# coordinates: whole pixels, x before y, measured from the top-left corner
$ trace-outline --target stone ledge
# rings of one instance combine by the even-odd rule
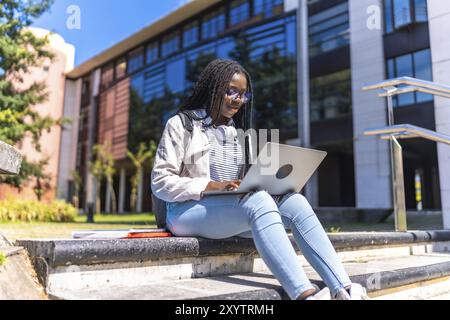
[[[1,141],[0,142],[0,174],[18,174],[20,170],[22,160],[22,156],[18,150],[11,146]]]
[[[212,240],[200,238],[174,238],[113,240],[17,240],[16,245],[24,247],[32,258],[44,258],[49,267],[73,265],[84,265],[153,260],[222,255],[235,253],[242,254],[256,254],[257,252],[252,239],[236,238],[237,237],[221,240]],[[413,244],[450,241],[450,231],[413,231],[404,233],[390,232],[374,232],[329,234],[330,239],[337,251],[348,251],[356,249],[378,248],[388,246],[397,246]],[[292,243],[294,237],[290,236]]]

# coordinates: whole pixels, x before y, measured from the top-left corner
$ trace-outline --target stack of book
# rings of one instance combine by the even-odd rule
[[[154,238],[171,237],[172,235],[168,230],[164,229],[129,229],[127,230],[90,230],[76,231],[72,232],[72,238],[75,239],[124,239],[147,238]]]

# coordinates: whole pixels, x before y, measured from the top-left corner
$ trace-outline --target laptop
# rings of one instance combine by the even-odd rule
[[[241,194],[260,190],[264,190],[273,195],[280,195],[292,192],[300,192],[325,158],[327,153],[323,151],[292,146],[288,145],[269,142],[264,147],[259,154],[256,163],[252,165],[242,181],[238,189],[229,191],[223,190],[202,192],[203,196],[231,194]]]

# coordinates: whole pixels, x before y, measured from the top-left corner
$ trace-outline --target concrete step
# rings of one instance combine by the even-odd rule
[[[49,294],[58,297],[66,297],[59,292],[82,292],[91,288],[132,288],[197,278],[211,278],[230,275],[270,273],[263,261],[259,258],[252,239],[234,238],[219,240],[212,240],[196,238],[174,238],[114,240],[17,240],[16,245],[22,246],[28,250],[40,280]],[[330,238],[340,257],[350,269],[355,262],[368,267],[367,261],[386,258],[386,263],[393,263],[392,257],[399,258],[432,253],[450,251],[450,231],[418,231],[414,232],[398,233],[393,232],[347,233],[331,234]],[[304,267],[309,266],[304,257],[299,252],[299,260]],[[412,278],[408,273],[402,276]]]
[[[164,281],[157,281],[151,284],[137,285],[117,285],[105,287],[99,286],[77,289],[59,288],[49,294],[55,299],[120,300],[192,300],[196,299],[217,300],[272,300],[289,299],[277,281],[270,272],[260,272],[247,274],[227,275],[205,278]],[[395,258],[371,259],[364,261],[348,261],[343,264],[354,282],[360,283],[368,288],[369,296],[379,299],[391,299],[405,297],[409,299],[419,299],[445,296],[450,290],[448,286],[450,275],[450,254],[422,254],[421,255],[407,256]],[[322,281],[310,266],[306,266],[305,270],[312,281],[321,287],[324,285]],[[411,286],[417,286],[417,282],[421,284],[422,291],[403,293],[405,287],[411,291]],[[429,284],[426,293],[423,288],[433,280],[432,289]],[[435,289],[438,283],[440,288]]]
[[[6,257],[6,261],[0,266],[0,300],[40,300],[47,299],[47,296],[43,288],[38,281],[32,265],[25,250],[20,247],[14,247],[4,238],[0,234],[0,252]]]
[[[450,300],[450,276],[438,278],[429,280],[419,281],[411,284],[379,291],[372,295],[372,299],[377,300]]]

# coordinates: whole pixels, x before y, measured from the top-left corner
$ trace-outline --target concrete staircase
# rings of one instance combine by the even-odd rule
[[[15,245],[23,247],[28,251],[39,278],[50,298],[57,299],[161,299],[173,300],[184,299],[237,299],[241,300],[252,299],[272,300],[289,298],[259,257],[251,239],[233,238],[222,240],[213,240],[193,238],[161,238],[156,239],[104,240],[17,240]],[[432,299],[436,297],[446,298],[450,293],[450,231],[417,231],[404,233],[387,232],[367,233],[345,233],[331,234],[330,237],[353,281],[364,285],[373,299]],[[299,258],[311,280],[320,286],[325,285],[299,252]]]
[[[0,232],[0,252],[6,257],[6,261],[0,266],[0,300],[14,300],[18,299],[23,300],[40,300],[47,299],[45,291],[38,281],[32,265],[27,255],[27,252],[22,248],[14,247]]]

